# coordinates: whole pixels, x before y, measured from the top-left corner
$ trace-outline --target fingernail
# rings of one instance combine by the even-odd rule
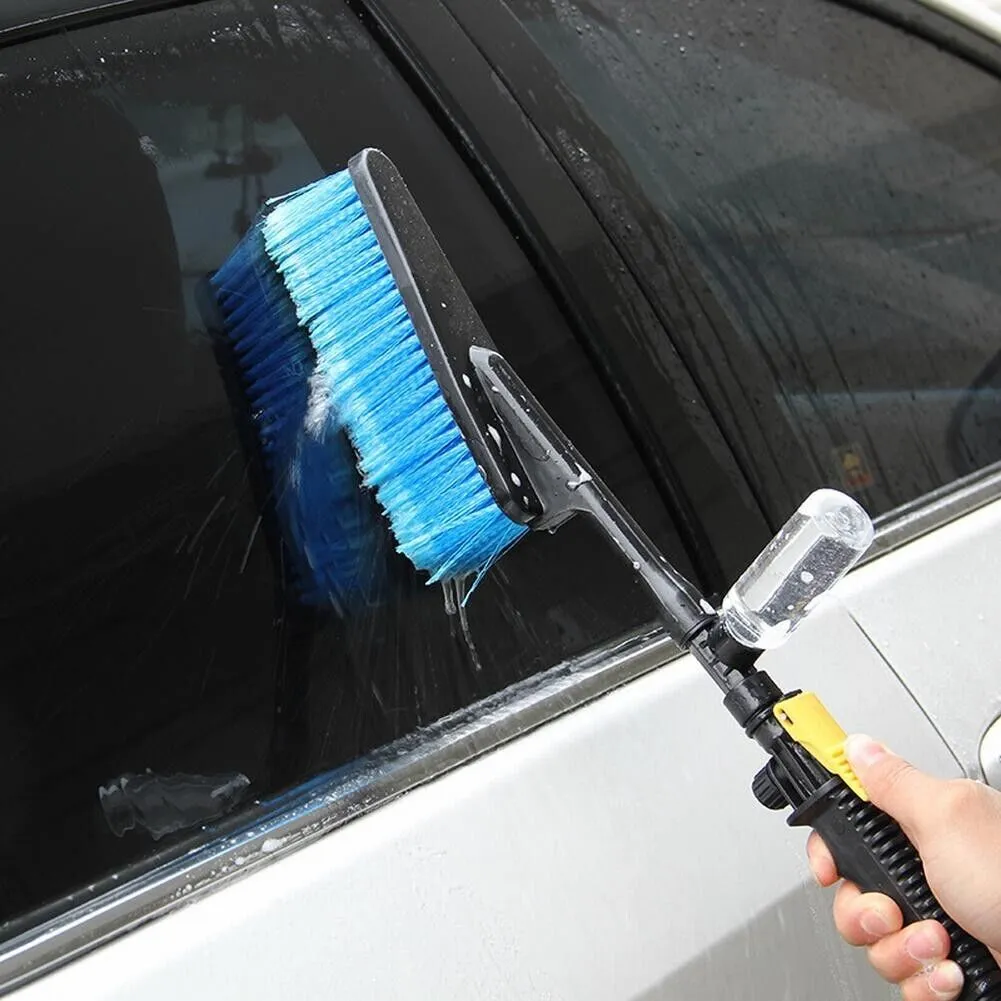
[[[874,936],[885,936],[890,930],[890,924],[880,912],[872,910],[868,910],[863,913],[860,919],[860,923],[864,931],[868,934]]]
[[[845,743],[845,753],[853,766],[868,766],[874,764],[888,754],[888,749],[865,734],[855,734],[848,737]]]
[[[829,881],[824,879],[822,873],[822,863],[821,859],[812,848],[808,846],[808,861],[809,869],[818,886],[825,887]]]
[[[957,996],[963,985],[963,974],[960,968],[955,962],[945,961],[936,965],[928,974],[928,982],[934,994],[938,997],[945,999],[951,999]]]
[[[918,930],[908,937],[905,944],[906,951],[910,957],[922,963],[927,963],[934,960],[944,959],[939,936],[933,933],[923,930]]]

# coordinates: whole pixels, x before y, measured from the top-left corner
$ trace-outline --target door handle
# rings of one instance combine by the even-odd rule
[[[980,760],[982,769],[986,782],[995,789],[1001,790],[1001,715],[985,731],[980,743]]]

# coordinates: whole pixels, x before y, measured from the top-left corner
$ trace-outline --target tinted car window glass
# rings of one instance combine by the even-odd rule
[[[550,134],[608,226],[632,251],[632,261],[664,303],[678,301],[671,330],[776,524],[812,489],[827,483],[855,493],[874,515],[888,511],[1001,457],[998,366],[988,365],[1001,347],[1001,198],[997,130],[1001,86],[995,76],[914,35],[834,2],[767,0],[753,4],[511,0],[508,5],[547,57],[605,147],[581,147],[582,128],[571,122]],[[662,278],[687,257],[695,274],[669,287]],[[640,194],[631,204],[622,185],[601,190],[617,170]]]
[[[636,628],[653,614],[634,577],[582,521],[525,542],[491,573],[463,611],[453,589],[429,588],[382,536],[389,594],[380,603],[342,614],[334,606],[305,607],[292,591],[241,411],[199,308],[198,283],[225,258],[263,200],[341,167],[364,146],[379,146],[397,161],[502,350],[666,551],[684,559],[646,473],[570,331],[486,197],[426,112],[346,6],[214,2],[103,24],[0,51],[0,126],[9,154],[0,160],[6,207],[0,407],[5,432],[0,447],[0,639],[5,671],[0,730],[5,819],[0,828],[0,915],[10,918],[197,831],[200,803],[225,786],[224,805],[249,801],[351,760],[516,681]],[[130,814],[121,778],[132,795],[156,782],[191,785],[195,806],[183,816]]]

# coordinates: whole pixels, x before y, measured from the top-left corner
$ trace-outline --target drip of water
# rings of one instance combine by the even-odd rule
[[[453,579],[446,579],[440,582],[441,587],[444,598],[444,606],[446,614],[451,617],[457,615],[457,600],[456,591]]]
[[[458,619],[461,637],[475,672],[481,672],[483,668],[469,624],[466,607],[466,602],[478,579],[477,574],[473,573],[460,578],[445,580],[441,582],[445,611],[447,615]]]
[[[453,583],[459,618],[462,634],[475,672],[481,673],[483,668],[469,625],[466,607],[466,598],[476,582],[476,574],[471,574],[462,578],[456,579]]]

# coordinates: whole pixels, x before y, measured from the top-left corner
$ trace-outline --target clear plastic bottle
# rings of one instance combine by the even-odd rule
[[[872,543],[874,531],[870,517],[855,500],[836,490],[822,489],[811,494],[729,591],[723,601],[721,619],[728,633],[744,646],[767,649],[778,646],[809,612],[817,600],[856,564]]]

